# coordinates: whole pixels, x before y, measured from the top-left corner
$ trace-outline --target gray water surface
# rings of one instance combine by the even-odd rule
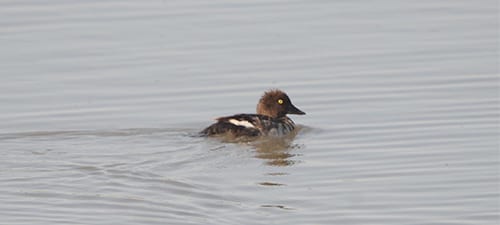
[[[499,217],[499,46],[498,1],[180,1],[93,1],[4,1],[0,3],[0,175],[0,224],[353,224],[499,224]],[[300,129],[295,137],[264,139],[248,143],[235,143],[196,136],[197,132],[213,122],[213,118],[239,113],[253,113],[262,93],[271,88],[279,88],[287,92],[295,105],[308,114],[304,116],[291,116]]]

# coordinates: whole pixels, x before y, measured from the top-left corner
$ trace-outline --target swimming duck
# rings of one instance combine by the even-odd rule
[[[269,135],[272,136],[280,136],[288,134],[295,129],[295,124],[290,118],[285,115],[292,114],[304,115],[305,113],[293,105],[287,94],[280,90],[275,89],[265,92],[264,94],[260,99],[257,105],[257,114],[238,114],[231,116],[216,118],[217,122],[204,129],[200,133],[205,136],[210,136],[230,134],[235,137],[252,137]]]

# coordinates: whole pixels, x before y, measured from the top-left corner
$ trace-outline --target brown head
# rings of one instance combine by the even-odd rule
[[[269,116],[274,118],[278,118],[286,116],[286,114],[293,114],[304,115],[305,113],[293,105],[289,97],[282,91],[275,89],[264,93],[259,102],[257,106],[257,114]]]

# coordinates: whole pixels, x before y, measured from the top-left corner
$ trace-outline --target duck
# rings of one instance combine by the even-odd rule
[[[256,109],[256,114],[247,114],[243,113],[222,117],[216,118],[216,122],[202,130],[200,133],[203,136],[210,136],[229,135],[236,138],[241,137],[277,136],[284,136],[290,133],[296,129],[295,124],[287,115],[290,114],[303,115],[307,114],[295,106],[286,93],[278,89],[272,89],[265,92],[258,102]]]

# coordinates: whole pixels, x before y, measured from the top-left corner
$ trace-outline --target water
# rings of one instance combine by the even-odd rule
[[[421,1],[411,2],[378,0],[374,1],[86,1],[2,1],[0,9],[0,103],[0,224],[474,224],[499,224],[499,94],[498,1]],[[261,140],[250,143],[234,143],[195,136],[197,132],[212,123],[212,118],[244,112],[252,113],[261,94],[270,88],[281,88],[288,93],[295,105],[306,112],[306,116],[291,116],[301,129],[294,138]]]

